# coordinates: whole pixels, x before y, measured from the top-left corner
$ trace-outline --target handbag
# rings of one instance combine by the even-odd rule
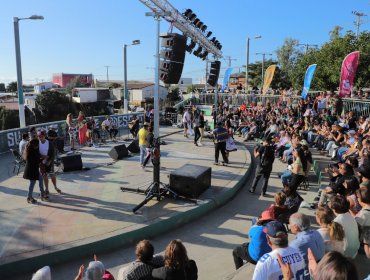
[[[226,143],[226,149],[228,152],[237,151],[237,148],[233,138],[231,137],[229,137]]]

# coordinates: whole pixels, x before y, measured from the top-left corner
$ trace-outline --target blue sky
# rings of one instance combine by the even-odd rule
[[[128,79],[153,81],[156,26],[152,18],[144,16],[150,10],[138,0],[2,0],[0,14],[1,51],[0,56],[0,82],[16,81],[13,21],[13,16],[26,17],[36,14],[45,16],[44,20],[20,21],[20,34],[23,76],[24,85],[44,81],[50,81],[53,73],[92,73],[98,79],[106,79],[106,70],[105,65],[109,65],[109,80],[123,80],[123,44],[127,44],[136,39],[141,40],[141,45],[128,47]],[[369,0],[312,0],[308,1],[292,0],[261,0],[257,1],[245,0],[168,0],[171,4],[181,12],[190,7],[208,27],[222,44],[224,56],[229,56],[237,60],[231,62],[238,72],[238,66],[245,65],[246,55],[246,38],[261,35],[261,39],[251,41],[250,50],[250,63],[262,59],[254,53],[261,52],[273,53],[276,58],[275,50],[280,47],[287,37],[298,39],[301,43],[322,44],[328,40],[330,30],[336,25],[342,26],[344,30],[355,30],[354,22],[356,18],[351,12],[356,10],[370,15]],[[205,71],[205,62],[187,53],[182,77],[192,77],[194,83],[198,83]],[[360,31],[370,29],[370,19],[365,16]],[[161,21],[161,32],[168,32],[169,23]],[[228,62],[222,60],[222,68],[226,67]]]

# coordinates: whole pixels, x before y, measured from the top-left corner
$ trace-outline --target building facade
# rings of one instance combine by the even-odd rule
[[[53,78],[52,82],[57,85],[63,88],[67,86],[71,81],[77,77],[79,77],[81,83],[88,87],[90,87],[92,86],[94,82],[93,75],[91,74],[75,74],[59,73],[55,73],[57,74],[53,74]]]

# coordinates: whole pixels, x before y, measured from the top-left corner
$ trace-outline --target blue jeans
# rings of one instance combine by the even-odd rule
[[[292,173],[291,170],[287,169],[286,169],[281,176],[282,183],[285,185],[289,184],[289,181],[290,183],[292,177]]]
[[[140,164],[143,165],[144,165],[145,158],[147,153],[147,149],[146,145],[139,145],[140,149]]]
[[[37,180],[30,180],[30,182],[28,194],[28,198],[31,198],[32,196],[32,195],[34,188],[35,185]],[[44,193],[43,182],[43,178],[40,173],[39,176],[39,180],[38,178],[39,184],[39,188],[42,195]]]

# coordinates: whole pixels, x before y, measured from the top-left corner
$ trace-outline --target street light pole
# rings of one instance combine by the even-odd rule
[[[15,17],[13,18],[14,24],[15,49],[16,58],[17,80],[18,106],[19,104],[19,114],[20,128],[22,128],[26,127],[25,113],[24,106],[23,84],[22,77],[21,56],[20,49],[19,28],[19,21],[27,19],[35,20],[39,19],[42,20],[45,18],[42,16],[32,15],[31,17],[25,18],[21,18]]]
[[[256,55],[262,55],[262,73],[261,78],[262,76],[261,85],[261,90],[262,90],[264,82],[264,66],[265,56],[268,55],[272,56],[272,54],[270,53],[256,53]]]
[[[249,75],[248,71],[249,65],[249,49],[250,43],[250,39],[248,36],[247,40],[246,55],[246,64],[245,68],[246,72],[245,79],[245,93],[248,93],[248,85],[249,87],[248,81]],[[257,36],[255,36],[254,39],[259,39],[263,37],[259,35]]]
[[[127,114],[128,112],[128,90],[127,71],[127,46],[130,46],[126,44],[124,44],[124,50],[123,54],[124,60],[124,87],[123,91],[124,107],[124,114]],[[135,40],[129,45],[136,45],[140,44],[140,40]]]

